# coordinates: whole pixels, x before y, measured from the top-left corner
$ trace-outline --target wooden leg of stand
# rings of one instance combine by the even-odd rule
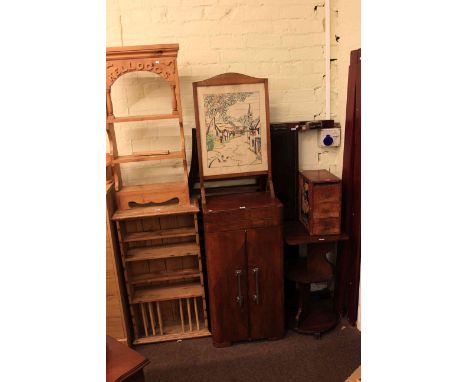
[[[296,283],[296,288],[298,292],[298,308],[297,312],[295,316],[295,327],[298,328],[301,322],[301,320],[304,315],[305,311],[307,307],[307,304],[310,292],[310,286],[309,284],[301,283]]]

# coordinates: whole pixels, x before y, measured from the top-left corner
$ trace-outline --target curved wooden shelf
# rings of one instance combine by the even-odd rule
[[[333,280],[333,268],[331,264],[325,261],[320,262],[317,267],[308,267],[307,260],[304,259],[293,265],[287,273],[286,278],[289,280],[299,283],[316,283],[325,282]]]

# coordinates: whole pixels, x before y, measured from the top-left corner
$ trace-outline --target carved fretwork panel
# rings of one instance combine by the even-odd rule
[[[160,58],[156,59],[152,58],[146,59],[126,60],[108,61],[106,67],[106,84],[108,90],[116,80],[123,75],[135,71],[143,71],[155,73],[172,84],[175,84],[176,68],[175,58],[170,58]]]

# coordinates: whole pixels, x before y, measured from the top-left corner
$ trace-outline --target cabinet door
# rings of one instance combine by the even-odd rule
[[[248,286],[249,290],[250,332],[252,339],[265,338],[278,338],[283,336],[284,332],[284,323],[283,248],[282,229],[279,225],[275,227],[260,228],[252,229],[247,231]]]
[[[219,346],[227,345],[232,341],[245,340],[249,338],[248,325],[248,305],[245,245],[245,230],[240,230],[205,234],[207,268],[210,312],[211,318],[211,329],[214,343]]]

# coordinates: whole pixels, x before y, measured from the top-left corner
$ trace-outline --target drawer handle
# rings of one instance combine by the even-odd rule
[[[236,301],[239,305],[239,307],[242,307],[243,303],[243,299],[241,287],[241,278],[243,271],[239,269],[239,270],[234,271],[237,278],[238,294],[236,298]]]
[[[253,275],[254,273],[255,281],[256,290],[255,294],[253,294],[252,298],[255,303],[258,304],[259,304],[259,273],[260,269],[257,267],[256,267],[252,269]]]

